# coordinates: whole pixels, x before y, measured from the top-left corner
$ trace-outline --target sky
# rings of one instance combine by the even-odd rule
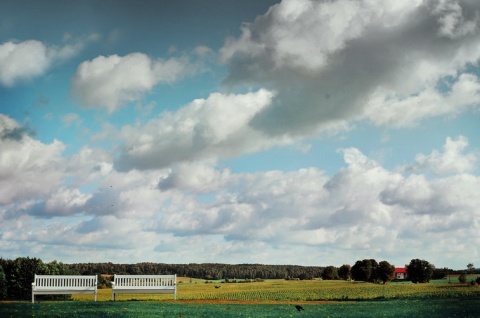
[[[96,262],[132,263],[141,262],[176,263],[246,263],[339,266],[365,259],[386,260],[399,268],[419,257],[441,268],[465,269],[468,262],[480,266],[480,72],[480,2],[473,0],[332,0],[266,0],[66,1],[2,0],[0,14],[0,256],[9,259],[26,256],[67,263]]]

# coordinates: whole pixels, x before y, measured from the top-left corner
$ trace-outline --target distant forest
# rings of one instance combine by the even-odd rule
[[[209,280],[234,279],[253,279],[257,278],[264,279],[312,279],[321,276],[322,272],[325,267],[313,266],[285,265],[242,264],[233,265],[229,264],[211,263],[170,264],[145,262],[134,264],[116,264],[110,262],[106,263],[89,263],[65,264],[71,271],[82,275],[103,274],[127,274],[140,275],[175,274],[178,276],[197,278]]]

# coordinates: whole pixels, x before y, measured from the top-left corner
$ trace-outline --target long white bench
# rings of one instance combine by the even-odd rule
[[[115,301],[115,294],[153,294],[157,293],[166,294],[174,294],[174,298],[176,301],[176,275],[119,275],[115,274],[112,284],[112,300]]]
[[[34,282],[32,284],[32,303],[34,303],[35,295],[46,294],[87,294],[91,293],[94,294],[95,302],[97,299],[97,276],[95,275],[90,276],[70,275],[39,275],[35,274]]]

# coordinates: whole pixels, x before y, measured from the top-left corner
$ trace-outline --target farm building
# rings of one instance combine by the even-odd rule
[[[406,268],[395,268],[395,279],[398,280],[404,280],[408,278],[407,276],[407,272]]]

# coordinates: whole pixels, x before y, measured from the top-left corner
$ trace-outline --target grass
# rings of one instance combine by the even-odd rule
[[[319,280],[301,281],[270,280],[263,282],[241,283],[232,284],[222,283],[205,284],[203,280],[183,280],[177,287],[177,301],[173,301],[173,295],[151,294],[127,295],[117,295],[117,302],[111,302],[111,289],[98,289],[98,301],[93,303],[93,295],[72,295],[73,301],[42,301],[40,295],[34,305],[29,302],[0,302],[0,317],[178,317],[295,317],[300,314],[304,317],[476,317],[480,311],[480,287],[470,287],[465,284],[438,282],[427,284],[388,284],[384,285],[338,281],[325,281]],[[306,310],[298,313],[293,304],[301,304]]]
[[[478,317],[480,306],[479,300],[469,299],[462,301],[450,299],[446,300],[430,299],[420,301],[411,299],[411,300],[373,301],[331,303],[321,304],[309,304],[303,305],[305,310],[298,313],[292,304],[206,304],[174,302],[134,302],[130,301],[114,302],[81,302],[77,301],[57,302],[47,302],[35,304],[24,302],[0,305],[0,316],[5,318],[12,317],[105,317],[136,317],[140,318],[155,317],[220,317],[224,318],[233,317],[345,317],[351,318],[360,317],[426,317],[430,318],[439,317]]]

